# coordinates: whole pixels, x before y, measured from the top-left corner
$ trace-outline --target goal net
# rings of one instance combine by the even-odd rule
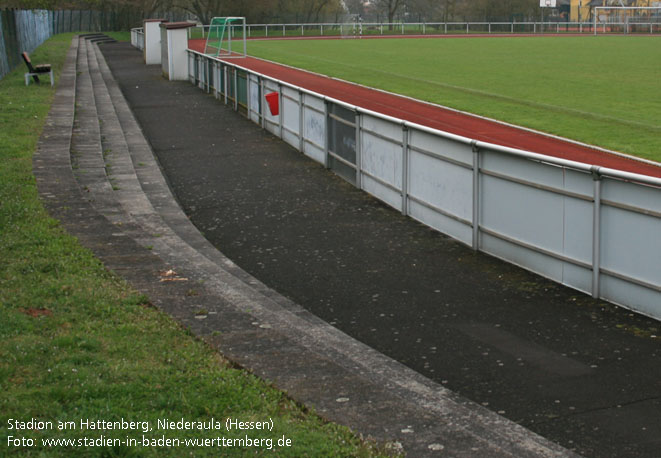
[[[595,7],[593,12],[594,16],[594,34],[654,34],[661,33],[661,2],[659,6],[651,7]]]
[[[362,18],[357,14],[349,14],[345,19],[340,25],[340,34],[342,38],[361,38],[363,33],[363,25]]]
[[[216,57],[230,58],[233,57],[246,57],[246,24],[245,17],[214,17],[209,26],[204,53]]]

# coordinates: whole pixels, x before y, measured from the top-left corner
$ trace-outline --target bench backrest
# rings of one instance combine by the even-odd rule
[[[27,53],[28,52],[23,52],[21,55],[23,59],[27,66],[30,73],[34,73],[35,71],[33,67],[30,59]]]

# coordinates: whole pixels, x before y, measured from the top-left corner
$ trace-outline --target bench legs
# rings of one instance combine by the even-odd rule
[[[25,82],[26,86],[28,86],[30,82],[30,78],[33,76],[44,76],[48,74],[50,78],[50,82],[52,87],[54,86],[54,76],[52,71],[48,72],[40,73],[33,73],[29,72],[25,73]]]

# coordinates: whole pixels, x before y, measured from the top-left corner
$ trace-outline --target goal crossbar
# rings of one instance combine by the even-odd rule
[[[205,53],[217,57],[229,58],[234,57],[244,57],[247,55],[246,42],[247,38],[246,31],[246,22],[245,17],[213,17],[210,23],[205,46]],[[238,27],[241,37],[242,50],[237,52],[232,50],[232,42],[234,39],[235,31]]]

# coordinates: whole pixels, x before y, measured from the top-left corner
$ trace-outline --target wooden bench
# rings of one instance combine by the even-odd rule
[[[21,55],[29,71],[25,75],[25,80],[26,86],[29,85],[29,80],[31,76],[36,83],[40,83],[39,75],[43,75],[48,74],[50,77],[51,86],[54,86],[54,79],[52,70],[50,64],[45,64],[33,66],[27,52],[23,52]]]

